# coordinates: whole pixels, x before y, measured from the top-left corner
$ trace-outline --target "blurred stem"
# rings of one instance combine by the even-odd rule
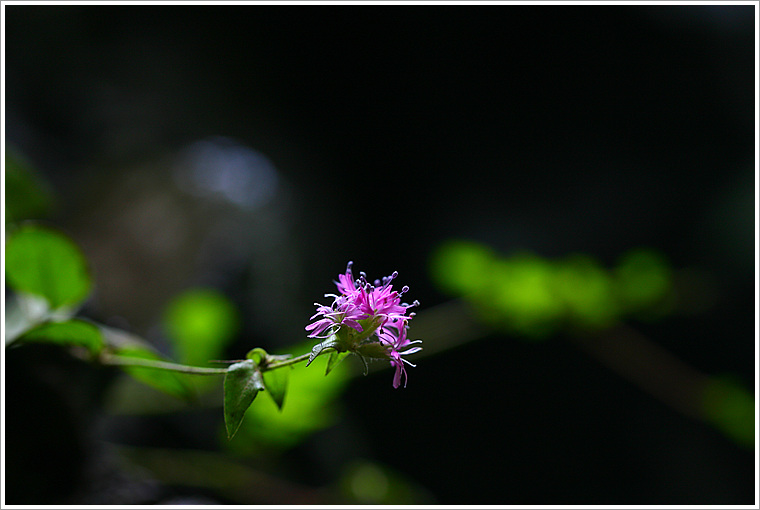
[[[704,397],[710,377],[694,368],[629,326],[621,325],[613,329],[596,334],[567,336],[575,345],[615,373],[636,385],[654,397],[685,415],[702,420],[706,419],[704,408]],[[415,334],[422,338],[432,339],[416,357],[422,357],[466,343],[496,331],[483,325],[481,320],[472,311],[465,300],[453,300],[421,312],[415,319]]]
[[[605,336],[578,336],[572,337],[577,346],[624,378],[634,383],[662,402],[688,416],[705,420],[703,401],[709,378],[708,376],[690,366],[631,327],[620,325]]]

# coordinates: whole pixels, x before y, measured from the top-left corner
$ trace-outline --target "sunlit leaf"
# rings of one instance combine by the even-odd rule
[[[85,259],[78,247],[66,236],[52,229],[34,224],[26,224],[10,234],[7,240],[5,249],[6,263],[6,278],[8,285],[16,291],[31,294],[45,298],[53,309],[67,305],[72,306],[78,304],[86,298],[91,288],[91,281]]]
[[[277,405],[279,409],[283,408],[285,396],[286,395],[291,368],[289,367],[285,367],[279,369],[267,371],[262,374],[267,393],[268,393]]]
[[[239,316],[235,307],[228,298],[218,291],[210,289],[194,289],[178,296],[168,306],[164,317],[168,333],[174,344],[179,361],[191,365],[206,365],[210,360],[219,359],[223,354],[225,348],[234,337],[239,328]]]
[[[240,427],[242,421],[246,411],[260,391],[266,389],[261,375],[252,359],[230,365],[224,380],[224,408],[225,424],[228,438],[232,438]]]
[[[18,342],[35,342],[50,343],[62,345],[76,345],[85,347],[93,353],[99,352],[104,344],[103,337],[98,327],[91,323],[80,319],[73,319],[63,322],[50,322],[39,325],[26,332],[18,338]]]
[[[326,367],[325,375],[329,374],[335,366],[336,366],[347,357],[350,353],[347,351],[342,352],[334,351],[330,353]]]

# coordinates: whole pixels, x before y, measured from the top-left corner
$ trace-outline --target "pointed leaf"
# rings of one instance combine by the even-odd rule
[[[6,244],[6,277],[8,285],[16,291],[43,297],[48,301],[52,310],[67,305],[72,306],[81,303],[89,294],[91,287],[91,280],[85,259],[78,247],[66,236],[52,229],[34,224],[26,224],[9,235]]]
[[[265,388],[261,374],[252,360],[248,360],[231,365],[228,370],[224,380],[224,411],[226,428],[229,440],[233,437],[239,428],[245,413],[259,392]]]
[[[284,367],[279,369],[267,371],[263,373],[263,378],[267,391],[277,405],[280,410],[282,410],[287,389],[291,369],[288,367]]]
[[[313,346],[308,360],[305,366],[309,366],[317,356],[318,356],[324,351],[329,348],[339,349],[340,345],[336,339],[335,335],[333,335],[325,340]]]
[[[330,355],[327,362],[325,375],[329,374],[332,369],[336,366],[344,359],[348,356],[349,352],[348,351],[342,352],[333,351]]]

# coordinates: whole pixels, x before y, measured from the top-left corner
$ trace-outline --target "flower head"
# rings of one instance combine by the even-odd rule
[[[415,347],[404,350],[408,345],[421,343],[421,339],[411,342],[407,338],[408,323],[413,317],[415,313],[408,313],[409,309],[420,304],[416,301],[411,304],[402,303],[401,298],[409,289],[406,285],[399,291],[393,289],[392,281],[398,276],[397,272],[371,284],[366,280],[366,275],[362,272],[358,278],[354,277],[350,261],[345,273],[339,275],[336,284],[339,294],[326,294],[325,297],[333,297],[333,303],[329,306],[316,303],[317,311],[310,319],[315,321],[305,327],[311,338],[329,339],[329,346],[340,352],[348,351],[358,355],[364,360],[364,356],[372,358],[387,359],[396,370],[393,382],[395,388],[400,387],[402,375],[406,386],[406,372],[404,363],[414,366],[400,356],[418,352],[422,347]],[[317,347],[315,357],[323,349]]]

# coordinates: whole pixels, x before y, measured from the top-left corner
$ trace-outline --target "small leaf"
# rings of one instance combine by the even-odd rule
[[[247,360],[242,362],[231,365],[228,370],[224,380],[224,416],[228,439],[232,438],[240,427],[245,413],[259,392],[265,388],[261,374],[252,360]]]
[[[305,366],[308,367],[314,360],[318,356],[324,351],[329,348],[333,348],[336,349],[340,347],[340,345],[336,339],[335,335],[333,335],[327,339],[313,346],[308,360]]]
[[[48,301],[52,310],[67,305],[77,305],[86,298],[91,288],[91,281],[85,259],[78,247],[66,236],[54,230],[34,224],[26,224],[9,235],[6,244],[6,279],[10,287],[17,291],[43,297]]]
[[[342,352],[333,351],[330,355],[327,362],[325,375],[329,374],[332,369],[336,366],[344,359],[348,356],[349,352],[348,351]]]
[[[290,370],[288,366],[283,368],[267,371],[263,373],[263,378],[267,391],[277,405],[280,410],[282,410],[289,380]]]
[[[20,342],[40,342],[57,344],[62,345],[79,345],[85,347],[93,353],[98,353],[104,344],[103,337],[98,327],[91,323],[80,319],[72,319],[64,322],[49,322],[39,325],[24,333],[18,340]]]

